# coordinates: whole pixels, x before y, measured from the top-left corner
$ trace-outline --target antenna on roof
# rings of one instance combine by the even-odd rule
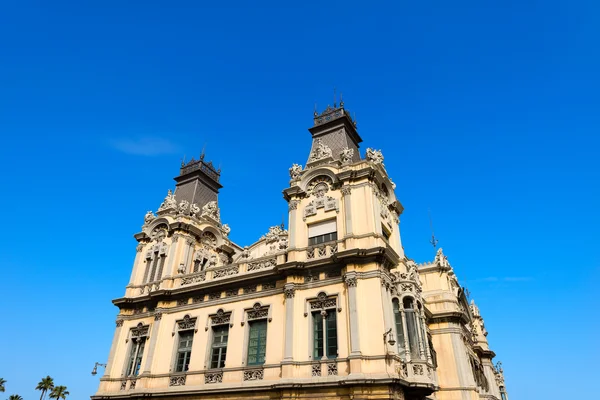
[[[471,293],[470,292],[468,289],[469,288],[464,287],[463,290],[464,288],[464,292],[467,298],[468,301],[470,298]]]
[[[181,166],[184,167],[185,165],[185,153],[181,162]]]
[[[431,210],[429,208],[428,211],[430,223],[430,227],[432,235],[430,241],[429,241],[432,245],[434,249],[435,249],[438,243],[438,239],[435,238],[434,232],[431,214]]]
[[[204,160],[205,154],[206,143],[204,143],[201,153],[200,158],[200,160]]]
[[[344,107],[343,96],[342,91],[340,94],[340,107],[342,108]]]
[[[314,108],[314,116],[317,117],[318,115],[317,107],[317,103],[315,101]]]
[[[282,213],[282,217],[281,228],[283,231],[285,227],[285,217]]]

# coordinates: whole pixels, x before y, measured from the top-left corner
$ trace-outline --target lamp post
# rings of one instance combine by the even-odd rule
[[[107,364],[99,363],[100,362],[95,362],[95,364],[91,373],[92,376],[95,376],[97,373],[97,367],[100,366],[106,368]]]
[[[392,332],[392,328],[389,328],[383,335],[383,340],[385,345],[386,341],[390,346],[394,346],[396,343],[396,341],[393,336]],[[389,340],[388,338],[389,336]]]

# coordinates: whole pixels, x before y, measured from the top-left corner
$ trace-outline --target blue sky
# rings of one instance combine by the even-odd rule
[[[39,396],[32,388],[47,373],[69,388],[72,399],[84,399],[95,392],[99,378],[89,375],[95,361],[106,361],[117,311],[110,300],[121,296],[128,281],[136,243],[132,235],[140,229],[146,210],[156,210],[173,182],[182,157],[198,156],[204,146],[208,157],[222,167],[221,216],[232,227],[231,238],[242,246],[256,240],[288,212],[281,193],[288,183],[288,168],[293,162],[306,163],[314,103],[321,109],[333,101],[333,87],[343,92],[347,108],[356,114],[364,146],[380,148],[405,210],[400,220],[405,252],[419,263],[433,258],[427,209],[431,209],[436,234],[459,278],[477,300],[488,329],[490,344],[503,362],[510,399],[560,399],[584,393],[584,382],[595,381],[598,300],[595,292],[600,274],[598,244],[600,85],[598,2],[541,1],[397,2],[335,2],[227,2],[225,7],[194,2],[4,2],[0,7],[0,206],[4,228],[0,232],[3,297],[0,336],[0,376],[7,380],[7,395],[19,392],[26,400]]]

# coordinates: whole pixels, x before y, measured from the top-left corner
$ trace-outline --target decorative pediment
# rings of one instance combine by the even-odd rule
[[[316,298],[310,298],[306,300],[306,306],[304,316],[307,317],[309,312],[321,310],[322,311],[329,309],[337,309],[338,312],[341,312],[342,308],[337,306],[340,304],[338,294],[334,295],[329,295],[324,292],[320,292]]]
[[[371,162],[374,164],[379,164],[383,165],[383,162],[384,158],[382,154],[381,150],[376,150],[371,148],[367,148],[366,153],[366,157],[367,161]]]
[[[149,331],[149,325],[143,325],[142,323],[138,323],[136,327],[131,329],[131,337],[134,338],[140,337],[147,336]]]
[[[209,321],[211,326],[227,324],[229,324],[232,328],[233,324],[232,312],[226,312],[222,309],[220,309],[214,314],[210,315],[208,321]],[[208,324],[207,325],[204,330],[208,330]]]
[[[244,312],[244,319],[241,323],[242,327],[246,321],[266,319],[270,322],[272,321],[271,311],[271,307],[268,305],[263,306],[258,302],[253,305],[253,308],[245,309]]]
[[[334,198],[329,196],[320,197],[308,203],[304,210],[304,218],[317,214],[317,210],[323,207],[325,212],[334,210],[337,212],[339,211],[339,207],[338,200]]]

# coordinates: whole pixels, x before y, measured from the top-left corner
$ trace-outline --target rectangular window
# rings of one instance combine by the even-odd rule
[[[309,245],[315,245],[331,241],[337,240],[337,224],[335,219],[325,221],[313,224],[308,226]]]
[[[261,365],[265,363],[266,346],[267,324],[267,320],[261,320],[249,322],[249,331],[248,356],[247,365]]]
[[[211,362],[210,364],[211,368],[224,368],[226,359],[227,347],[229,325],[220,325],[213,327],[213,338],[211,356]]]
[[[390,237],[390,232],[388,232],[386,228],[382,225],[382,234],[385,240],[388,241],[389,241]]]
[[[127,376],[137,376],[140,371],[145,345],[146,337],[141,337],[132,339],[132,343],[128,365],[127,372]]]
[[[324,349],[326,349],[326,355],[328,359],[337,358],[337,333],[336,314],[334,309],[328,311],[325,317],[323,317],[320,311],[312,313],[313,321],[313,359],[317,360],[323,358]]]
[[[179,332],[179,338],[177,354],[176,365],[176,372],[183,372],[188,371],[191,354],[193,339],[194,332],[191,330]]]

